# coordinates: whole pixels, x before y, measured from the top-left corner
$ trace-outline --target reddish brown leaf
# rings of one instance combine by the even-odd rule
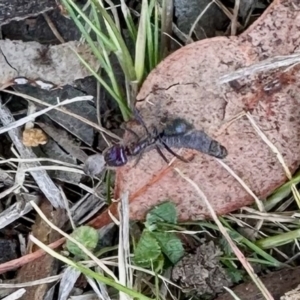
[[[229,154],[224,160],[245,182],[256,195],[263,199],[287,180],[283,169],[276,156],[257,134],[246,117],[234,118],[243,111],[249,111],[257,124],[283,155],[285,162],[293,173],[300,163],[300,105],[297,99],[300,92],[299,80],[300,74],[297,66],[284,73],[284,69],[255,74],[226,84],[219,84],[220,76],[270,57],[294,53],[300,43],[300,15],[292,0],[276,0],[267,10],[248,30],[238,37],[218,37],[194,43],[180,49],[168,57],[148,76],[139,94],[137,107],[147,125],[158,124],[160,119],[165,116],[181,117],[193,123],[196,128],[203,130],[227,148]],[[160,175],[159,180],[152,180],[166,168],[166,162],[153,150],[145,154],[137,166],[133,168],[134,161],[117,170],[116,199],[122,191],[129,190],[131,201],[131,216],[134,220],[143,218],[148,209],[169,198],[176,203],[181,220],[198,219],[209,214],[206,207],[193,188],[172,169]],[[178,162],[178,166],[185,174],[199,185],[218,214],[224,214],[253,203],[253,199],[235,179],[213,158],[195,151],[184,150],[184,156],[196,154],[190,163]],[[141,128],[132,123],[131,128],[141,133]],[[125,141],[131,137],[126,134]]]

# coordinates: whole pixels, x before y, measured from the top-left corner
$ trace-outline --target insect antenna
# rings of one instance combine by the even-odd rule
[[[135,131],[127,127],[128,126],[124,123],[122,123],[120,127],[122,129],[129,132],[130,133],[135,137],[138,142],[140,138],[140,137]]]
[[[135,106],[133,109],[134,116],[136,120],[141,124],[139,125],[142,125],[145,130],[147,135],[150,136],[150,133],[147,127],[140,114],[137,108]]]

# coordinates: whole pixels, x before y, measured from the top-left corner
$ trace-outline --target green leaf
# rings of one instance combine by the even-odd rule
[[[243,278],[242,270],[241,272],[240,270],[233,268],[225,268],[225,272],[226,271],[228,275],[234,283],[239,283]]]
[[[147,215],[146,218],[146,227],[149,228],[159,222],[163,222],[171,224],[176,224],[177,222],[177,216],[176,209],[174,203],[170,202],[165,202],[161,204],[152,209]]]
[[[140,239],[134,252],[134,260],[135,264],[145,268],[147,267],[151,267],[158,259],[161,254],[161,249],[157,241],[150,231],[144,230]]]
[[[71,235],[71,236],[83,245],[89,250],[92,251],[96,248],[99,238],[97,230],[89,226],[82,226],[76,229],[75,229]],[[69,240],[67,240],[66,245],[68,251],[73,254],[77,257],[79,258],[86,259],[87,257],[78,246]]]
[[[175,234],[167,232],[153,232],[153,235],[158,241],[163,253],[167,256],[172,263],[175,264],[181,259],[184,254],[184,249],[181,241]]]

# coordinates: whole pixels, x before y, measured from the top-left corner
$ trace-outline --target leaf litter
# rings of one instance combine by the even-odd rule
[[[66,142],[67,138],[64,140],[65,144],[65,148],[59,143],[63,140],[60,140],[58,136],[60,134],[56,133],[54,134],[52,130],[52,135],[53,141],[52,141],[48,144],[46,144],[47,148],[49,145],[48,154],[52,151],[50,150],[53,149],[53,157],[54,159],[59,157],[63,157],[65,158],[61,160],[69,161],[68,162],[74,165],[76,165],[76,159],[77,159],[82,162],[84,161],[88,162],[85,155],[83,153],[85,152],[80,151],[81,149],[77,151],[75,150],[76,155],[75,155],[68,150],[68,146]],[[52,89],[54,83],[55,88],[65,84],[70,84],[70,83],[79,78],[82,78],[86,76],[80,77],[81,75],[77,73],[75,75],[73,73],[71,77],[67,77],[66,81],[60,77],[56,77],[57,82],[49,80],[51,77],[50,75],[49,78],[45,75],[46,73],[43,74],[43,79],[40,83],[40,81],[36,79],[35,74],[39,74],[33,72],[32,75],[28,76],[29,78],[25,77],[25,80],[26,85],[30,84],[34,86],[33,89],[37,89],[38,92],[40,90],[37,88],[43,88],[43,86],[46,90],[48,88]],[[91,146],[92,142],[93,141],[89,138],[92,136],[92,133],[87,135],[85,131],[84,134],[80,135],[81,130],[81,125],[77,123],[73,132],[72,129],[72,122],[75,121],[70,119],[68,120],[62,120],[62,118],[65,118],[66,114],[61,114],[60,116],[52,117],[52,120],[56,122],[55,123],[59,124],[64,128],[69,131],[69,134],[74,134],[80,141],[84,141],[88,146]],[[85,166],[86,169],[92,177],[93,176],[99,173],[103,170],[103,157],[102,157],[98,155],[99,159],[100,158],[98,166],[96,166],[96,169],[92,170],[93,166],[91,162],[89,166]],[[56,176],[51,175],[51,176],[54,180],[59,179],[61,183],[62,182],[69,183],[73,183],[75,187],[76,186],[79,186],[78,183],[81,177],[80,171],[76,176],[79,175],[77,179],[75,179],[67,180],[66,177],[62,177]],[[17,83],[15,75],[15,72],[11,77],[7,79],[3,82],[3,86],[9,86],[9,85]],[[55,57],[55,54],[52,58],[52,53],[50,57],[51,58],[45,60],[44,63],[39,62],[44,67],[42,68],[44,71],[48,71],[47,66],[51,65],[51,63]],[[216,130],[216,129],[213,123],[212,125],[210,125],[213,127],[208,129],[209,134],[219,140],[219,136],[215,134]],[[139,105],[142,109],[143,107],[143,101],[147,98],[147,100],[153,101],[153,98],[149,97],[148,96],[144,98],[139,99],[140,101]],[[42,56],[41,53],[46,48],[42,47],[38,47],[36,52],[37,56]],[[76,145],[77,140],[70,138],[70,143],[72,143],[74,147],[72,148],[75,149],[79,144],[78,142]],[[67,186],[68,189],[74,194],[78,194],[78,190],[77,189],[73,187]],[[16,123],[15,126],[19,126],[20,124],[24,124],[28,121],[32,121],[29,117],[28,119],[25,119],[19,123]],[[142,111],[143,115],[145,118],[147,122],[152,118],[144,112],[146,111]],[[169,98],[172,102],[172,95],[171,97],[169,93],[168,96],[163,95],[162,97],[163,101]],[[35,184],[31,181],[29,184],[24,180],[19,182],[24,182],[24,188],[27,184],[28,186]],[[149,206],[145,207],[143,202],[141,206],[143,211],[146,211],[151,205],[147,205]],[[82,197],[82,201],[83,203],[85,199],[90,199],[88,198],[92,196],[87,197],[85,197],[89,195],[88,193]],[[117,192],[123,190],[123,185],[121,189],[120,190],[120,186],[117,185],[117,189],[116,190]],[[227,146],[229,137],[228,140],[225,139],[221,141]],[[120,177],[120,173],[118,176],[117,174],[117,180],[124,180],[124,178]],[[99,198],[98,197],[93,197],[93,198],[96,202],[94,203],[98,203]],[[36,57],[32,59],[32,56],[31,58],[36,64],[38,61]],[[183,110],[186,108],[181,108],[183,109],[179,111],[184,115],[186,112]],[[163,177],[159,177],[157,181],[155,182],[161,182]],[[80,107],[78,107],[79,109],[75,113],[79,114],[80,113]],[[8,133],[9,133],[17,128],[13,128],[8,131]],[[21,152],[21,157],[23,157],[23,153],[19,150],[20,148],[16,147],[18,148],[19,152]],[[208,164],[202,168],[210,168]],[[147,189],[140,193],[143,195],[146,190],[147,193]],[[217,164],[216,165],[215,163],[214,168],[218,169]],[[153,173],[154,174],[158,174],[156,169]],[[37,167],[30,167],[29,169],[33,170],[35,169],[32,169]],[[50,54],[54,48],[50,48]],[[43,98],[43,96],[39,97],[35,95],[35,97],[39,98]],[[39,116],[46,111],[36,115],[37,116]],[[177,91],[176,86],[174,86],[174,90]],[[66,151],[67,152],[67,156],[64,156],[65,152]],[[144,173],[147,175],[149,172],[149,169],[148,171]],[[207,121],[205,120],[200,120],[205,123]],[[21,49],[24,45],[19,45]],[[75,79],[71,79],[73,74]],[[62,121],[67,121],[64,125]],[[124,172],[125,168],[119,172]],[[23,175],[24,174],[20,174],[20,179]],[[58,148],[61,146],[64,150]],[[73,158],[68,155],[69,152]],[[49,105],[53,106],[53,102]],[[150,110],[150,114],[154,112]],[[141,159],[145,161],[145,157]],[[87,190],[88,188],[86,185],[85,189]],[[32,156],[33,160],[36,157]],[[16,189],[19,189],[19,186],[17,186]],[[85,213],[85,211],[83,211],[83,216]],[[150,170],[151,173],[154,169]],[[26,65],[24,69],[25,71],[26,69]],[[210,73],[206,75],[210,76]],[[22,81],[24,78],[22,77],[21,77]],[[191,83],[187,83],[188,86]],[[63,100],[66,97],[62,97]],[[93,111],[92,107],[90,111]],[[194,116],[195,118],[200,116]],[[32,120],[35,121],[35,117]],[[39,168],[42,166],[36,166]],[[231,207],[232,210],[235,207]],[[18,89],[17,85],[15,88]],[[175,109],[176,113],[178,110]],[[92,161],[93,156],[90,160]],[[56,76],[53,76],[53,80],[54,78]],[[152,80],[150,75],[150,80]],[[179,92],[179,97],[181,96]],[[51,118],[49,114],[47,115]],[[47,152],[45,148],[45,153]],[[36,170],[32,172],[37,172]],[[24,74],[26,73],[24,70]],[[193,88],[195,87],[193,84]],[[154,158],[155,162],[156,158]],[[82,187],[85,185],[81,185]],[[50,174],[52,173],[47,172]],[[52,75],[56,73],[51,74]],[[74,106],[71,107],[74,108]],[[194,111],[197,112],[197,110]],[[38,123],[35,124],[38,125]],[[256,145],[253,146],[256,147]],[[143,214],[143,212],[140,213]],[[227,63],[229,62],[224,62]],[[163,89],[165,88],[164,86]],[[161,96],[160,94],[159,97]],[[50,145],[52,144],[53,146]],[[96,156],[97,158],[97,153]],[[151,160],[152,162],[152,157]],[[46,167],[45,170],[47,169]],[[116,181],[119,182],[121,181]]]

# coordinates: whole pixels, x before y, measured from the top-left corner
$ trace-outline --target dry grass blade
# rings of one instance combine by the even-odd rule
[[[118,260],[119,264],[119,277],[120,283],[132,289],[133,277],[131,268],[129,268],[130,262],[130,252],[129,229],[129,193],[127,192],[121,196],[121,202],[119,206],[119,216],[120,224],[119,228],[120,232],[119,239]],[[124,300],[128,299],[126,294],[120,292],[120,300]]]
[[[31,204],[40,216],[50,227],[54,229],[62,235],[71,241],[75,244],[88,256],[94,261],[96,262],[99,267],[100,267],[108,274],[117,282],[119,281],[117,279],[113,272],[106,267],[102,262],[101,260],[100,260],[85,247],[81,244],[75,239],[63,231],[48,220],[40,209],[36,204],[31,201]]]
[[[101,126],[97,125],[97,124],[92,122],[87,119],[76,114],[64,108],[56,107],[53,108],[55,109],[66,114],[71,116],[83,122],[100,131],[107,134],[109,136],[118,140],[120,140],[120,137],[112,133]],[[51,106],[51,105],[40,100],[34,97],[21,93],[13,91],[7,90],[2,90],[6,93],[21,97],[27,100],[29,100],[41,105],[47,106]]]
[[[27,291],[23,288],[21,289],[20,289],[14,292],[8,296],[2,299],[3,300],[13,300],[20,299],[26,292]]]
[[[229,235],[227,231],[219,220],[217,216],[205,195],[196,183],[189,178],[184,175],[178,168],[175,168],[175,169],[183,179],[184,179],[193,186],[203,201],[206,205],[210,213],[213,220],[214,220],[222,234],[239,260],[253,281],[257,286],[260,291],[261,291],[265,298],[269,300],[274,299],[270,293],[266,288],[262,282],[257,276],[254,271],[252,267],[246,259],[242,252],[239,249],[232,240]]]
[[[52,276],[37,280],[27,282],[19,283],[0,283],[0,288],[9,288],[7,289],[16,288],[20,288],[37,285],[54,282],[59,280],[61,279],[63,275],[61,273],[60,275],[56,275]]]
[[[215,3],[215,0],[212,0],[205,8],[198,16],[194,22],[191,27],[188,35],[189,39],[191,39],[191,37],[196,26],[198,22],[199,22],[203,15],[204,15],[211,5]]]
[[[251,124],[259,136],[270,148],[276,155],[278,159],[278,160],[282,166],[287,177],[290,181],[292,179],[292,175],[284,160],[283,156],[277,148],[267,137],[257,125],[254,120],[251,114],[247,113],[246,115]],[[294,183],[290,186],[298,206],[299,208],[300,206],[300,195]]]
[[[168,53],[168,49],[170,49],[170,42],[172,34],[173,15],[174,7],[173,0],[165,0],[164,2],[163,0],[162,11],[162,15],[161,20],[162,18],[161,31],[161,56],[162,58],[166,57]]]
[[[80,169],[80,167],[76,165],[62,161],[49,158],[34,158],[30,159],[18,158],[8,158],[10,159],[0,160],[0,165],[3,164],[5,164],[11,162],[25,163],[38,162],[51,162],[55,164],[58,164],[63,165],[67,167]]]
[[[288,179],[291,180],[292,176],[292,175],[287,166],[286,163],[285,163],[282,155],[276,147],[267,137],[261,130],[255,122],[251,114],[248,112],[246,115],[251,124],[259,136],[270,148],[276,155],[283,168]]]
[[[8,225],[12,223],[24,215],[25,215],[32,210],[32,207],[30,203],[26,203],[24,208],[20,211],[20,210],[18,207],[18,203],[15,203],[5,210],[0,213],[0,229],[4,228]],[[35,200],[35,202],[38,204],[41,200],[38,196]]]
[[[228,74],[222,75],[219,79],[219,83],[222,84],[238,79],[244,77],[255,74],[260,72],[264,72],[283,67],[291,66],[299,63],[300,61],[300,53],[294,53],[290,55],[272,57],[246,67],[238,69],[237,71],[232,72]]]
[[[261,201],[253,192],[239,176],[227,165],[221,160],[220,159],[216,159],[220,165],[230,173],[243,187],[254,199],[256,203],[256,204],[260,211],[265,211],[264,207]]]
[[[37,171],[32,171],[31,174],[36,182],[40,189],[55,208],[64,207],[62,198],[59,190],[53,182],[45,170],[39,170]],[[33,159],[37,157],[30,148],[24,146],[22,142],[22,137],[21,132],[19,128],[14,128],[9,130],[8,134],[9,134],[10,138],[20,154],[21,158]],[[1,98],[0,100],[0,119],[4,126],[8,127],[15,122],[13,117],[10,112],[7,108],[2,106]],[[37,162],[33,162],[35,163],[26,164],[27,167],[37,167],[41,165]]]
[[[57,107],[70,104],[75,102],[92,100],[94,96],[79,96],[81,97],[76,97],[72,99],[65,100],[56,104],[57,105],[50,106],[44,109],[29,115],[23,118],[5,125],[1,128],[0,129],[0,134],[4,133],[10,130],[11,129],[18,127],[25,124],[30,121],[35,120],[35,118],[44,114]]]
[[[234,36],[237,34],[237,27],[238,19],[238,15],[240,4],[240,0],[235,0],[235,3],[233,13],[233,18],[231,22],[231,35]]]
[[[68,299],[69,296],[76,283],[76,282],[81,274],[81,272],[69,266],[70,267],[67,267],[61,279],[59,290],[58,300],[59,299]]]
[[[134,299],[148,300],[152,300],[152,299],[134,290],[128,288],[120,284],[114,280],[115,278],[112,279],[101,274],[95,272],[84,266],[83,264],[77,263],[62,255],[54,251],[46,245],[44,244],[32,235],[29,236],[29,237],[31,241],[37,245],[39,247],[47,251],[47,253],[63,262],[77,269],[78,269],[87,276],[99,280],[105,284],[106,284],[120,291],[122,291],[126,293]],[[79,246],[83,246],[75,240],[70,237],[69,237],[71,241],[76,243]],[[86,248],[84,247],[80,247],[83,251],[83,248],[86,250]],[[90,252],[88,255],[90,256]]]

